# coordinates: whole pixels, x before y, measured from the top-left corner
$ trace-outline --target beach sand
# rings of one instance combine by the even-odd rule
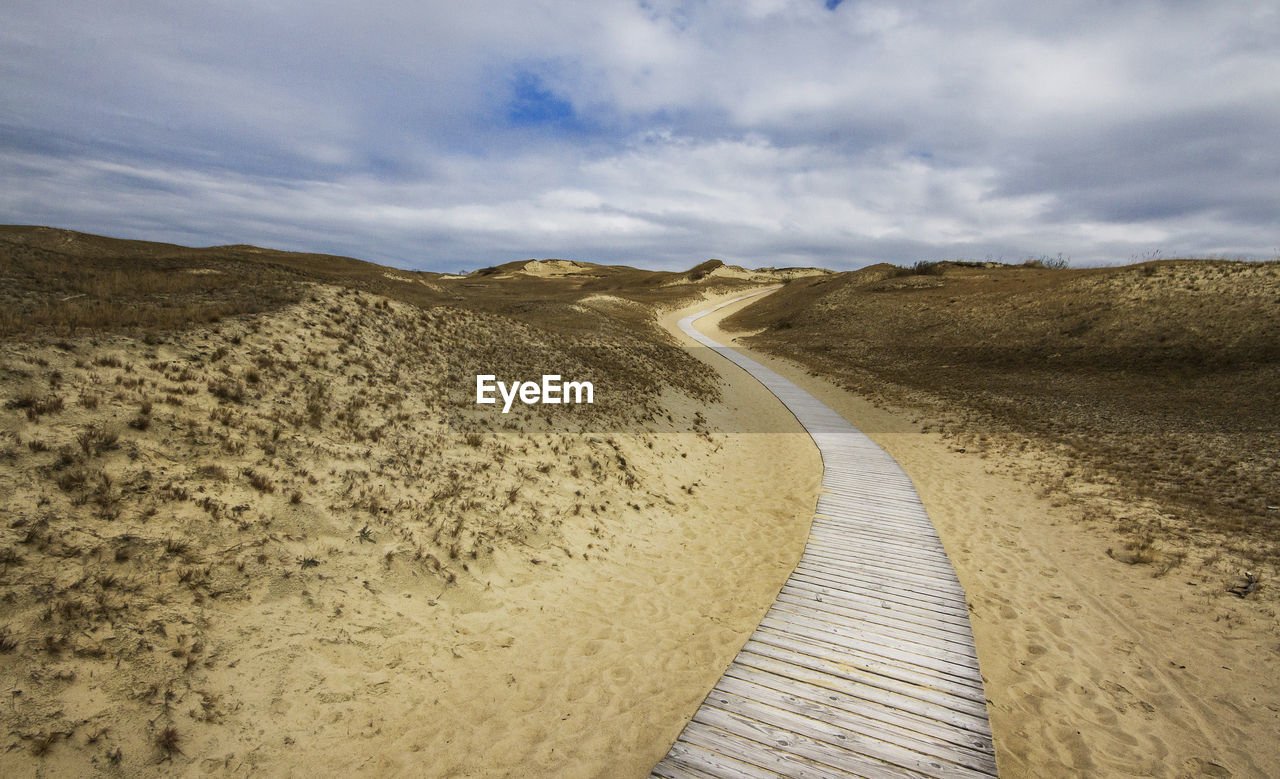
[[[1027,470],[994,454],[961,451],[937,433],[924,433],[917,413],[880,408],[787,361],[747,350],[750,355],[811,392],[845,416],[894,456],[914,481],[966,591],[1002,776],[1280,776],[1280,637],[1275,610],[1267,603],[1247,602],[1173,574],[1161,578],[1108,557],[1105,550],[1123,541],[1103,526],[1084,522],[1072,507],[1053,500],[1016,475]],[[717,323],[751,301],[743,301],[699,321],[699,328],[722,343],[733,344],[735,334],[720,332]]]

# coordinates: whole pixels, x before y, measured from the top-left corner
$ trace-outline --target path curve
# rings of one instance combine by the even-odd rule
[[[659,777],[700,777],[995,776],[996,767],[984,693],[963,590],[910,479],[892,457],[827,405],[777,373],[694,329],[695,320],[763,291],[733,299],[679,320],[680,330],[743,368],[790,408],[820,449],[824,469],[823,486],[805,552],[765,617],[652,774]]]

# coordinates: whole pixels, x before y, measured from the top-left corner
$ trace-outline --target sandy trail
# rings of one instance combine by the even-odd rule
[[[1118,542],[1101,527],[1082,525],[1068,507],[1055,504],[1009,474],[995,456],[958,452],[936,433],[925,433],[904,414],[885,411],[789,362],[746,349],[717,325],[750,300],[727,307],[697,322],[700,330],[722,343],[731,344],[810,391],[871,436],[899,462],[914,481],[965,589],[986,689],[1000,772],[1003,776],[1146,775],[1275,776],[1280,770],[1280,663],[1276,650],[1275,613],[1258,616],[1258,607],[1173,576],[1153,578],[1145,568],[1128,566],[1106,557],[1105,548]]]

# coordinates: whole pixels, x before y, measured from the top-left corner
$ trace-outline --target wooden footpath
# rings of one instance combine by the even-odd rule
[[[682,331],[739,365],[787,405],[820,448],[824,471],[823,485],[806,550],[770,610],[652,774],[657,777],[802,777],[995,776],[996,766],[982,682],[962,588],[910,479],[887,453],[828,406],[777,373],[694,330],[693,321],[743,298],[738,298],[679,321]]]

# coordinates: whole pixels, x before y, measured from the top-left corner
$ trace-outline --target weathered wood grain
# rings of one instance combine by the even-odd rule
[[[691,323],[715,308],[680,321],[681,330],[746,370],[785,403],[818,445],[824,466],[823,488],[804,555],[763,620],[652,775],[664,777],[788,776],[792,777],[995,776],[996,766],[983,689],[963,590],[909,477],[886,452],[821,401],[773,371],[699,333]]]

